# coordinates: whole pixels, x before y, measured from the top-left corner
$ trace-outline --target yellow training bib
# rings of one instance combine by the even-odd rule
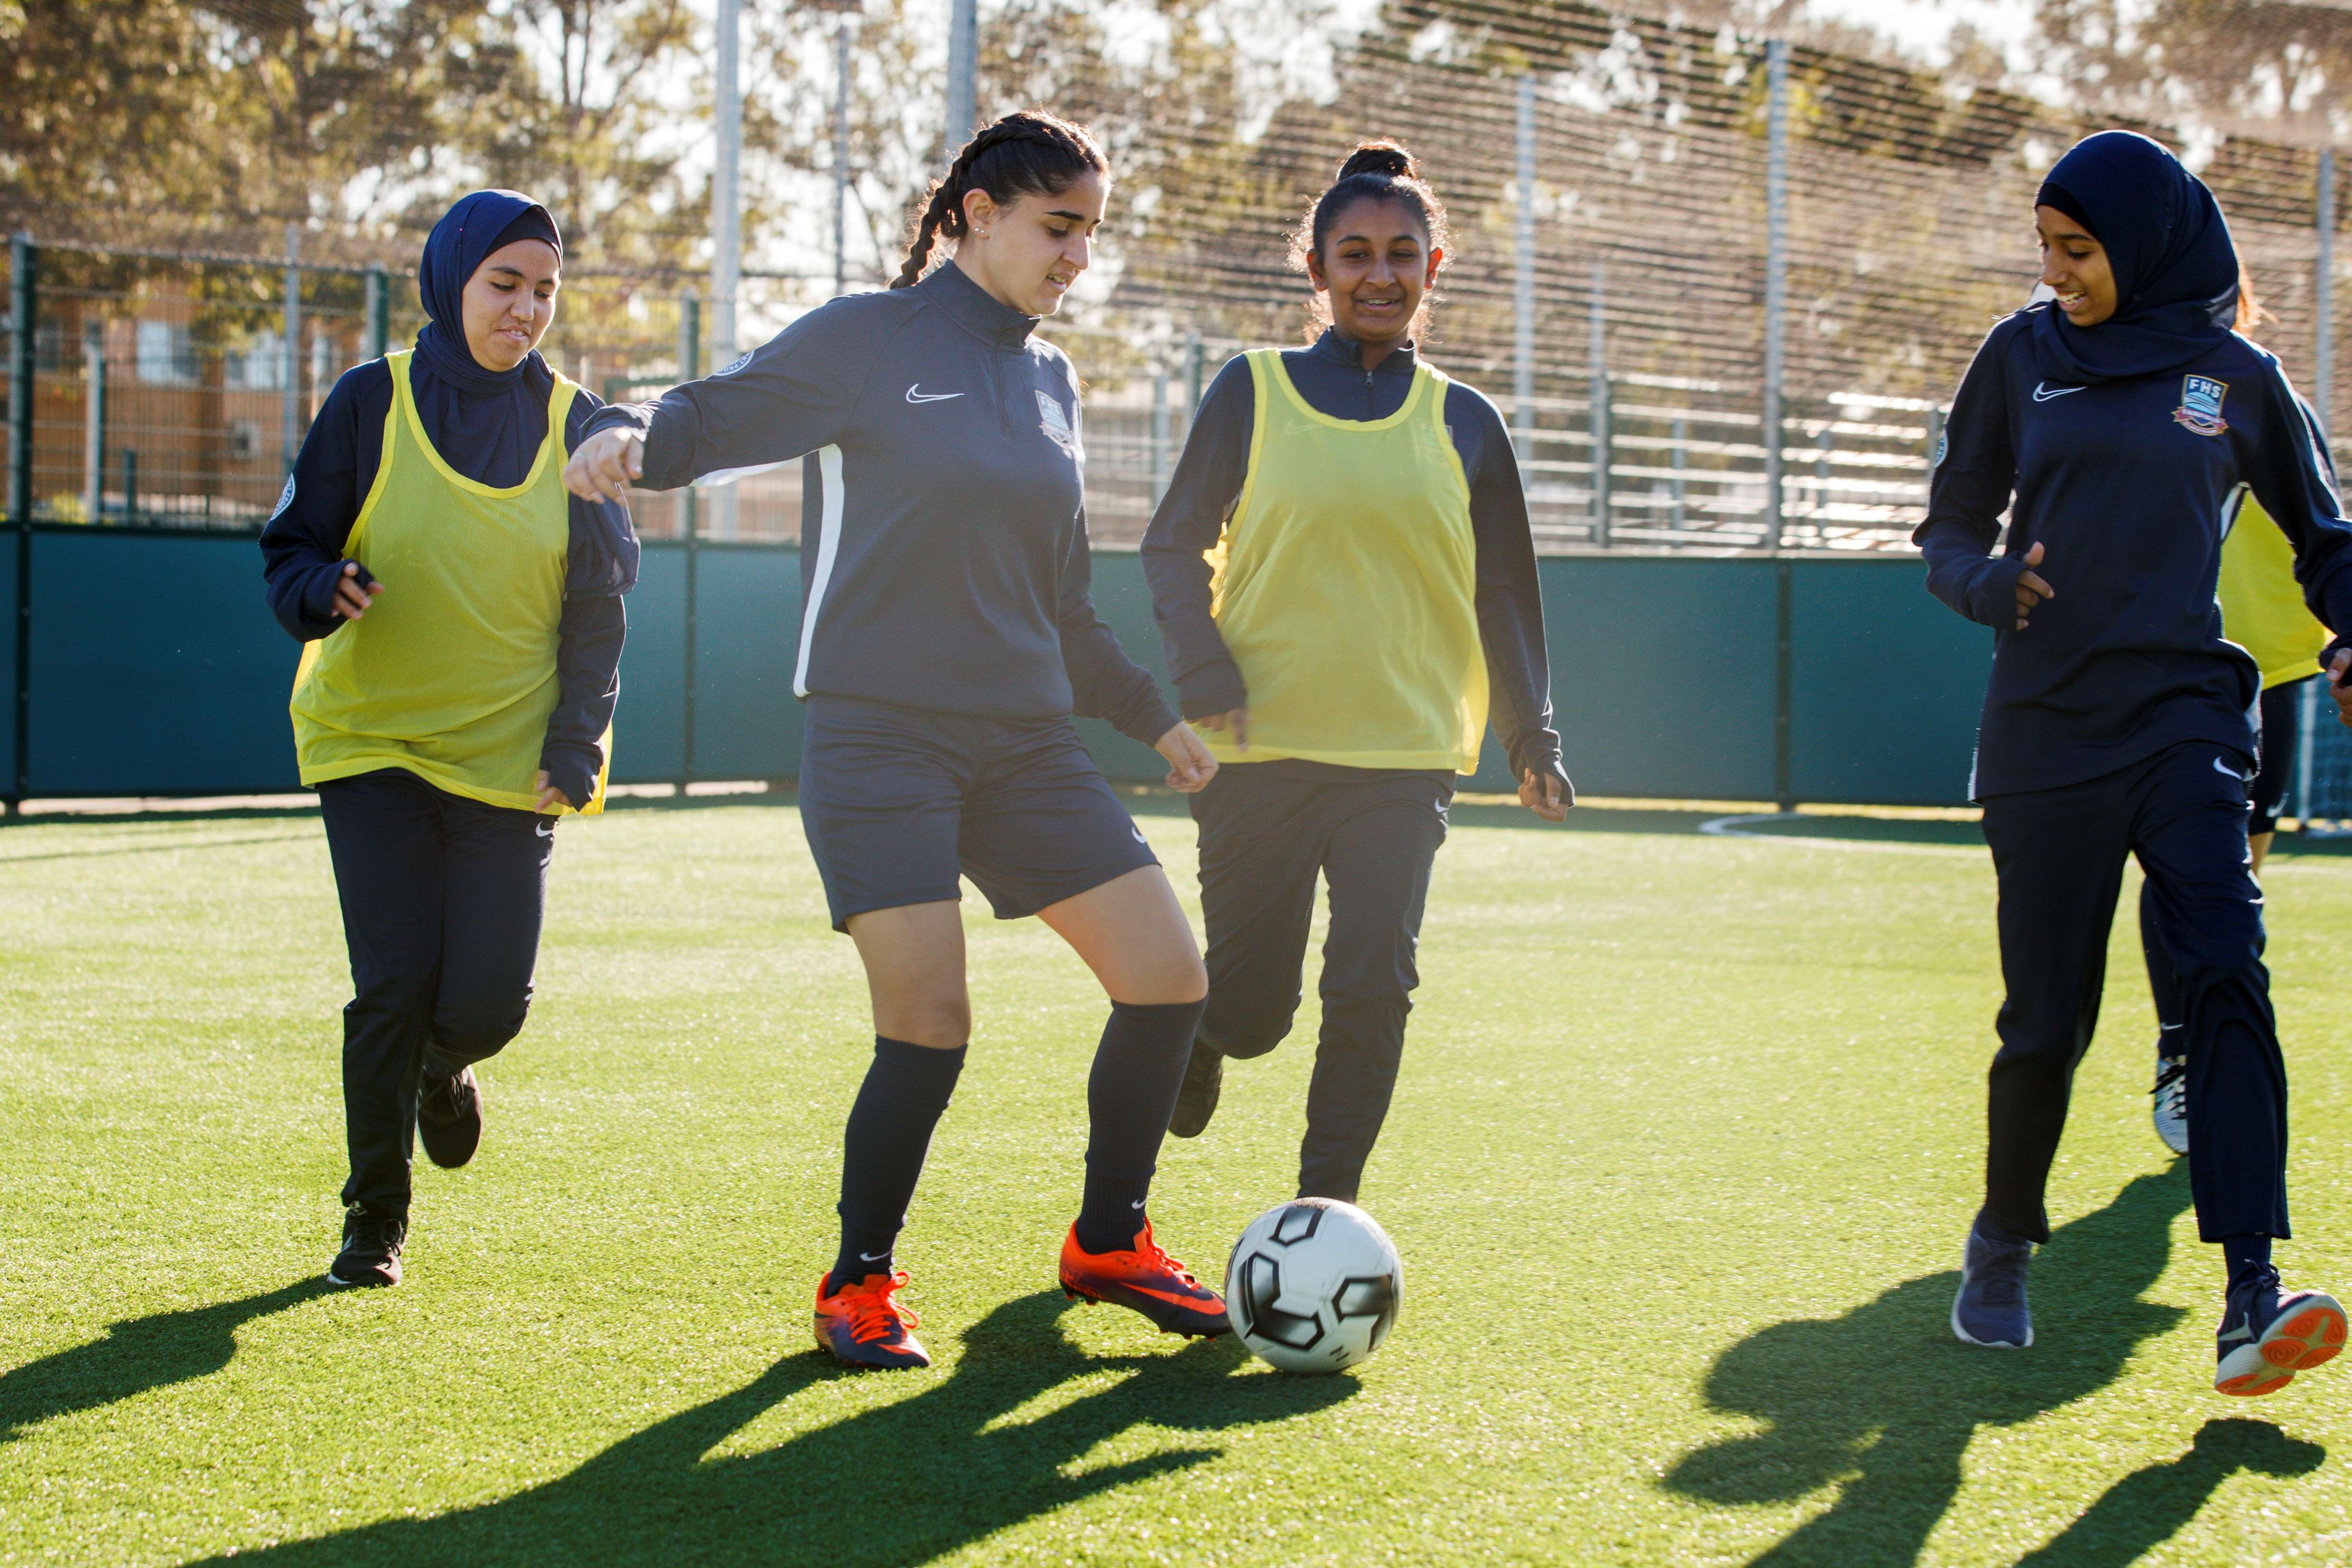
[[[470,480],[450,468],[425,437],[408,379],[413,350],[388,354],[394,389],[376,477],[343,550],[386,585],[362,617],[305,647],[290,700],[301,782],[307,785],[392,767],[405,768],[441,790],[498,806],[536,810],[534,779],[559,689],[557,647],[569,547],[569,498],[561,482],[563,421],[577,386],[559,374],[549,403],[547,437],[521,485],[500,489]],[[605,783],[601,773],[588,812],[601,812]]]
[[[2317,658],[2332,636],[2311,613],[2294,574],[2294,547],[2265,510],[2247,493],[2221,547],[2218,591],[2226,637],[2251,652],[2261,670],[2263,689],[2319,674]]]
[[[1210,561],[1214,569],[1213,615],[1248,688],[1250,750],[1243,755],[1221,734],[1205,737],[1221,763],[1297,758],[1361,767],[1475,770],[1486,723],[1487,679],[1475,615],[1475,548],[1466,479],[1444,421],[1445,376],[1417,363],[1412,386],[1398,413],[1379,421],[1343,421],[1313,409],[1293,386],[1276,349],[1248,353],[1255,405],[1249,468],[1239,500]]]

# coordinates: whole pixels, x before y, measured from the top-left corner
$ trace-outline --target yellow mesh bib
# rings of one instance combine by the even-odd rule
[[[1250,463],[1241,495],[1210,560],[1213,569],[1213,616],[1248,688],[1250,749],[1244,756],[1222,735],[1206,737],[1221,763],[1297,758],[1356,766],[1475,771],[1486,723],[1487,682],[1475,606],[1475,553],[1467,482],[1444,422],[1445,376],[1421,363],[1403,405],[1387,419],[1341,421],[1313,409],[1292,385],[1277,349],[1248,353],[1255,402]]]
[[[2294,549],[2276,523],[2249,492],[2244,498],[2221,549],[2218,591],[2224,624],[2224,637],[2251,652],[2261,668],[2263,689],[2318,674],[2317,658],[2332,637],[2310,612],[2294,574]]]
[[[499,806],[535,811],[534,777],[559,690],[557,647],[569,547],[569,500],[561,480],[563,423],[577,385],[559,375],[549,404],[547,437],[522,484],[501,489],[470,480],[448,467],[424,434],[409,381],[412,350],[388,354],[394,389],[376,478],[343,550],[386,585],[362,617],[305,647],[290,702],[301,781],[307,785],[391,767],[404,768],[444,791]],[[603,776],[589,812],[603,809]]]

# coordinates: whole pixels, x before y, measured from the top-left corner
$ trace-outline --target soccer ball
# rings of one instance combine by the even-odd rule
[[[1402,1267],[1395,1247],[1377,1222],[1355,1205],[1326,1198],[1303,1198],[1268,1209],[1246,1227],[1229,1258],[1224,1294],[1234,1328],[1250,1350],[1280,1370],[1301,1373],[1334,1372],[1370,1357],[1392,1328],[1402,1300]]]

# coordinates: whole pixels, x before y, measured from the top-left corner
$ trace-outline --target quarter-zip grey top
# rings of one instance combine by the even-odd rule
[[[659,490],[803,458],[803,618],[793,681],[796,694],[853,697],[923,710],[1017,721],[1076,714],[1101,718],[1148,744],[1180,721],[1150,674],[1127,657],[1091,604],[1078,391],[1068,357],[1031,335],[1037,321],[999,303],[950,262],[912,288],[846,297],[826,303],[715,375],[674,388],[652,405],[608,406],[590,429],[633,426],[646,432],[643,487]]]

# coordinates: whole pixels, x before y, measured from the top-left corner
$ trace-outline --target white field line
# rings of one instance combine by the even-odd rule
[[[1782,843],[1811,847],[1941,857],[1963,856],[1976,858],[1984,852],[1973,847],[1901,844],[1778,833],[1748,832],[1749,825],[1806,819],[1802,814],[1769,813],[1727,816],[1710,819],[1698,826],[1698,834],[1762,842]]]

